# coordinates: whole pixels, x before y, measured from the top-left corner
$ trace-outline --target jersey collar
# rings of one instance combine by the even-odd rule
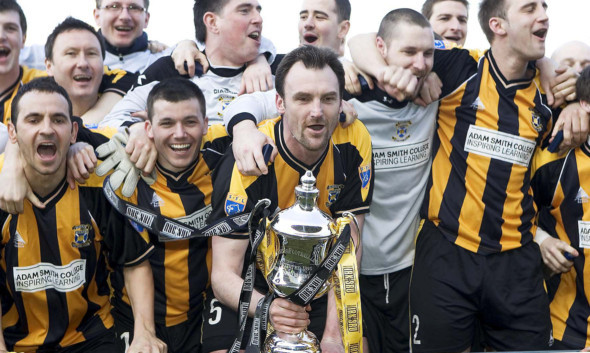
[[[490,74],[499,86],[507,90],[516,90],[525,88],[529,86],[532,82],[536,75],[535,61],[532,61],[527,64],[527,68],[526,73],[524,78],[513,80],[507,80],[503,75],[499,69],[492,53],[492,49],[490,49],[485,53],[485,57],[489,63],[490,67],[489,71]]]
[[[147,50],[148,48],[148,40],[147,33],[143,32],[141,36],[135,39],[132,44],[128,47],[116,47],[110,44],[102,34],[101,30],[99,29],[98,34],[104,39],[105,47],[106,51],[117,56],[122,55],[126,55]]]

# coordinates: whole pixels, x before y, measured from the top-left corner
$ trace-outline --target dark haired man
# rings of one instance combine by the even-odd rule
[[[112,352],[114,348],[113,322],[109,301],[110,291],[107,280],[109,268],[119,268],[123,273],[128,293],[134,308],[134,317],[137,323],[136,340],[129,351],[164,351],[153,336],[153,287],[149,263],[145,261],[153,249],[122,217],[112,210],[102,192],[102,181],[95,178],[88,181],[87,185],[70,189],[65,181],[66,171],[66,157],[71,143],[75,142],[78,128],[76,122],[72,122],[72,105],[65,90],[49,78],[40,78],[24,85],[11,103],[14,114],[9,125],[10,140],[17,144],[26,163],[24,174],[31,187],[44,204],[43,210],[26,202],[23,214],[13,216],[0,210],[0,221],[5,224],[0,237],[2,256],[2,334],[0,349],[6,351],[65,350],[75,352]]]
[[[262,18],[260,14],[261,7],[257,0],[226,0],[222,1],[208,0],[197,0],[194,5],[196,39],[205,42],[207,58],[211,67],[206,73],[197,75],[191,79],[202,89],[206,99],[208,119],[210,123],[222,121],[223,110],[238,94],[245,65],[257,57],[262,38]],[[139,118],[132,119],[131,114],[146,109],[146,100],[150,90],[156,83],[166,78],[178,76],[171,57],[164,57],[155,62],[139,78],[139,82],[144,84],[129,92],[125,98],[117,104],[102,124],[117,127],[124,123],[139,122]]]
[[[426,0],[423,5],[421,12],[428,20],[432,26],[434,32],[447,41],[453,42],[460,46],[464,45],[466,40],[468,19],[469,4],[467,0]]]
[[[149,185],[140,180],[133,195],[123,199],[158,214],[179,220],[196,228],[202,228],[211,210],[211,173],[225,152],[231,141],[223,126],[216,124],[209,127],[205,110],[205,99],[200,89],[190,81],[179,77],[157,83],[150,92],[147,101],[148,121],[144,124],[148,137],[152,140],[158,152],[155,183]],[[195,352],[201,350],[201,329],[205,292],[209,285],[210,266],[207,259],[210,255],[207,237],[164,242],[159,240],[157,235],[149,232],[150,241],[155,247],[154,255],[150,259],[155,283],[155,311],[156,335],[168,344],[168,352]],[[122,273],[118,272],[112,282],[115,290],[113,314],[120,345],[127,344],[133,333],[133,315],[127,295],[122,290],[124,285]]]
[[[426,220],[418,236],[410,290],[411,345],[414,352],[463,351],[471,346],[476,322],[481,322],[486,343],[495,350],[540,350],[548,348],[552,339],[547,296],[543,286],[540,255],[537,245],[532,241],[536,228],[534,220],[536,212],[531,190],[531,160],[536,149],[546,143],[555,118],[538,83],[534,62],[543,57],[548,26],[547,5],[543,0],[485,0],[480,3],[479,21],[492,47],[478,62],[466,50],[436,51],[434,70],[444,82],[433,145],[433,162],[420,215]]]
[[[338,123],[342,96],[344,89],[344,71],[335,54],[328,49],[319,49],[312,46],[303,46],[286,55],[277,71],[276,80],[276,105],[282,116],[268,121],[259,129],[276,142],[278,154],[269,168],[268,174],[257,177],[246,177],[236,170],[233,154],[227,153],[214,173],[213,210],[210,219],[217,219],[226,215],[249,212],[259,199],[268,198],[272,201],[269,210],[284,209],[293,203],[295,187],[306,170],[312,170],[317,180],[316,186],[320,191],[318,207],[333,216],[339,216],[345,211],[355,212],[361,225],[372,196],[372,171],[370,137],[363,125],[358,120],[344,130]],[[213,239],[212,287],[216,298],[208,298],[207,307],[211,309],[206,320],[203,335],[215,339],[206,352],[224,350],[231,346],[237,327],[236,311],[243,281],[241,276],[248,240],[242,235],[236,234],[231,237],[217,237]],[[311,329],[322,341],[322,348],[328,351],[343,349],[334,305],[329,304],[327,313],[325,299],[320,299],[311,303]],[[305,309],[282,299],[274,299],[270,307],[270,320],[275,329],[284,332],[298,332],[307,326],[309,321]],[[255,305],[267,289],[256,287],[250,306],[250,316],[254,313]],[[360,234],[354,233],[355,244],[359,245]],[[241,343],[244,349],[248,334]],[[239,207],[226,207],[233,203]],[[335,299],[330,294],[328,302]]]
[[[73,115],[81,117],[96,105],[100,94],[112,92],[117,102],[129,90],[135,81],[136,75],[122,70],[110,70],[102,64],[105,54],[105,48],[103,40],[93,27],[84,22],[74,18],[68,17],[56,26],[47,39],[45,46],[45,50],[47,73],[55,78],[56,82],[65,88],[71,98],[74,107]],[[88,126],[96,126],[105,115],[98,114],[82,118]]]

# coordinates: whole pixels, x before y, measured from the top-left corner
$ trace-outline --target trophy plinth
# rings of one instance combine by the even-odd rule
[[[261,257],[261,266],[265,269],[267,274],[266,279],[271,290],[279,297],[286,297],[299,289],[320,265],[328,254],[336,236],[331,226],[334,222],[331,217],[316,207],[316,202],[319,192],[315,185],[315,178],[310,170],[301,179],[301,184],[295,188],[296,200],[294,205],[278,213],[270,224],[267,235],[270,239],[271,251],[274,255],[270,257]],[[264,351],[268,353],[313,352],[320,352],[319,343],[314,334],[306,330],[297,334],[289,334],[276,331],[267,338]],[[314,297],[319,298],[329,290],[330,284],[326,282]]]

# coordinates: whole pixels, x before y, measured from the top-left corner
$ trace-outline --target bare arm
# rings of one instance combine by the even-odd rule
[[[22,213],[24,208],[24,199],[26,198],[30,200],[32,204],[39,208],[45,208],[35,195],[30,186],[26,178],[24,171],[25,163],[20,154],[18,144],[8,140],[4,155],[4,161],[0,175],[0,185],[3,185],[0,189],[0,209],[13,214]]]
[[[378,77],[380,72],[387,66],[387,64],[379,52],[376,45],[376,33],[366,33],[357,35],[349,39],[348,43],[352,59],[357,68],[376,78]]]
[[[125,286],[129,296],[133,312],[134,320],[134,336],[128,352],[166,352],[166,345],[156,337],[154,319],[154,287],[152,271],[149,261],[144,261],[140,264],[132,267],[124,267]]]
[[[85,124],[97,124],[101,122],[104,118],[111,110],[123,97],[117,93],[111,92],[107,92],[102,94],[99,99],[93,107],[81,116],[81,117]]]

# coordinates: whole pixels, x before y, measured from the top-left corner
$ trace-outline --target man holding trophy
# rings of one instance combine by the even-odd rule
[[[276,104],[281,117],[265,121],[259,128],[276,143],[278,153],[265,176],[244,176],[237,171],[232,153],[226,154],[214,173],[213,209],[210,219],[252,211],[259,200],[270,199],[270,213],[290,207],[295,203],[296,186],[298,203],[304,198],[317,202],[317,208],[332,217],[341,217],[346,211],[354,214],[362,230],[363,214],[368,212],[372,194],[373,184],[371,141],[368,131],[359,120],[344,129],[338,123],[344,86],[344,71],[336,55],[329,50],[306,46],[294,50],[283,59],[276,75]],[[219,343],[219,350],[229,349],[235,338],[238,306],[244,281],[242,275],[248,265],[244,266],[249,243],[247,234],[234,234],[230,237],[213,237],[212,286],[216,299],[208,298],[203,336],[214,335]],[[360,317],[360,304],[356,305],[358,315],[348,321],[349,325],[343,325],[344,338],[341,334],[334,291],[329,291],[328,295],[311,302],[311,306],[301,306],[282,298],[273,299],[269,308],[270,323],[277,332],[296,335],[308,327],[321,342],[323,352],[343,351],[354,345],[342,343],[354,341],[357,348],[362,334],[359,322],[354,321]],[[248,314],[253,317],[258,302],[269,289],[259,271],[256,277]],[[302,224],[291,224],[291,230],[298,238],[315,231],[306,222],[310,217],[303,217]],[[360,258],[360,235],[356,227],[351,226],[352,241],[357,247],[356,257]],[[247,324],[241,348],[245,348],[251,322]],[[288,251],[296,255],[301,248],[290,247]],[[302,264],[299,270],[309,275],[308,269]],[[294,269],[283,268],[284,272],[292,275]],[[314,259],[314,265],[318,265],[321,259]],[[302,186],[297,186],[303,175]],[[280,251],[285,251],[282,243]]]

